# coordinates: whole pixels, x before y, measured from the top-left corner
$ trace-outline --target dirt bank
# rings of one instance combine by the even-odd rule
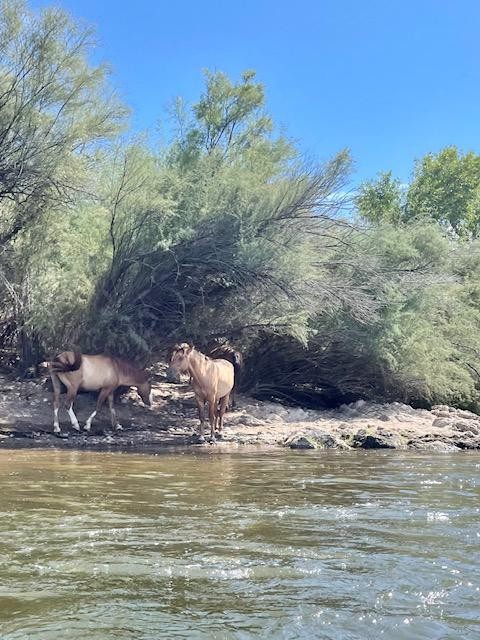
[[[258,402],[247,397],[239,397],[237,409],[226,414],[224,438],[216,445],[229,448],[249,445],[300,448],[333,448],[345,450],[355,448],[379,448],[451,451],[480,448],[480,415],[443,406],[430,411],[414,409],[401,403],[375,404],[362,401],[330,411],[317,411],[286,407],[268,402]],[[61,410],[61,425],[66,437],[61,439],[53,435],[51,397],[44,379],[32,381],[15,381],[0,375],[0,448],[51,447],[77,449],[100,449],[111,448],[134,451],[159,451],[168,446],[186,446],[195,444],[195,434],[198,424],[192,391],[187,384],[170,384],[165,381],[164,371],[160,368],[153,385],[153,405],[151,409],[145,408],[133,390],[117,402],[119,419],[125,431],[113,433],[110,428],[108,410],[104,409],[89,435],[77,433],[71,429],[67,413]],[[90,393],[78,396],[76,412],[82,425],[91,412],[95,399]]]

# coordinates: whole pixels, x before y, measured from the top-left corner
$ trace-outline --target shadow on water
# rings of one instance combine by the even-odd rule
[[[85,640],[183,638],[256,638],[268,633],[273,638],[439,638],[479,638],[479,496],[480,456],[476,454],[433,455],[404,452],[320,452],[166,453],[158,456],[60,451],[0,451],[0,535],[3,551],[0,557],[0,637],[4,640],[69,638]]]

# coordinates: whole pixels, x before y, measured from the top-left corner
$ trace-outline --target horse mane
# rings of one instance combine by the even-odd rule
[[[229,345],[220,345],[213,348],[209,353],[209,357],[212,359],[224,359],[232,363],[235,367],[239,367],[239,368],[243,366],[243,357],[241,353]]]
[[[110,356],[111,360],[114,362],[121,374],[122,374],[126,377],[130,377],[136,381],[139,385],[148,381],[148,375],[146,371],[140,368],[131,362],[122,358],[114,356]]]

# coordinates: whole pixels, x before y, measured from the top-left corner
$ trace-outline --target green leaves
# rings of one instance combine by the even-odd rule
[[[89,155],[96,146],[116,133],[124,120],[125,110],[105,87],[106,71],[104,67],[92,67],[87,60],[92,35],[90,30],[72,22],[64,12],[56,9],[49,9],[39,13],[30,12],[22,2],[4,0],[1,6],[0,21],[0,247],[3,247],[45,211],[58,204],[62,205],[71,201],[79,189],[86,189],[85,168]]]
[[[479,196],[480,192],[480,157],[473,153],[462,154],[454,147],[448,147],[437,154],[429,154],[416,164],[414,178],[408,192],[407,207],[407,219],[416,218],[430,218],[437,221],[448,230],[461,237],[474,236],[478,234],[480,222]]]
[[[402,186],[399,181],[393,178],[391,172],[383,173],[374,181],[368,182],[361,186],[356,202],[359,214],[365,220],[374,224],[387,223],[398,224],[411,221],[437,221],[447,232],[462,238],[475,237],[480,231],[480,157],[471,152],[462,155],[456,147],[450,146],[435,154],[428,154],[416,163],[412,180],[409,185]]]
[[[3,2],[0,21],[0,294],[0,335],[35,339],[45,351],[76,345],[88,350],[108,350],[146,362],[175,340],[193,339],[201,348],[214,340],[232,340],[247,352],[248,379],[258,393],[307,402],[337,403],[362,397],[397,399],[423,405],[442,401],[474,407],[479,399],[476,361],[480,355],[480,245],[477,237],[480,211],[480,157],[449,148],[418,161],[410,185],[403,185],[388,172],[361,187],[356,201],[359,222],[353,218],[345,188],[352,161],[344,150],[325,163],[307,165],[294,145],[277,131],[265,108],[265,89],[248,70],[236,82],[223,73],[206,71],[204,90],[193,108],[176,100],[177,127],[172,141],[154,150],[144,138],[118,140],[126,111],[108,91],[106,69],[88,64],[92,32],[55,8],[36,14],[19,2]]]

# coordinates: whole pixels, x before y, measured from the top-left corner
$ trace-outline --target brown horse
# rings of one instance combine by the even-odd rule
[[[58,414],[59,410],[61,388],[60,381],[64,384],[67,390],[66,404],[72,426],[75,430],[80,431],[80,426],[73,409],[73,403],[80,388],[89,391],[100,391],[97,401],[96,409],[88,418],[84,428],[88,433],[91,428],[92,421],[108,397],[112,426],[118,430],[123,429],[118,422],[113,404],[114,400],[114,391],[121,386],[135,386],[144,404],[151,407],[151,386],[146,372],[123,359],[106,355],[86,355],[78,352],[66,351],[56,356],[52,361],[43,363],[49,370],[54,390],[53,402],[54,408],[54,433],[60,433]]]
[[[215,443],[215,430],[217,426],[220,434],[223,426],[223,419],[230,395],[234,385],[234,367],[232,363],[224,359],[212,359],[197,351],[193,346],[183,343],[174,347],[171,358],[170,367],[178,373],[190,373],[200,420],[200,441],[204,442],[205,403],[209,403],[209,419],[211,431],[211,441]]]

